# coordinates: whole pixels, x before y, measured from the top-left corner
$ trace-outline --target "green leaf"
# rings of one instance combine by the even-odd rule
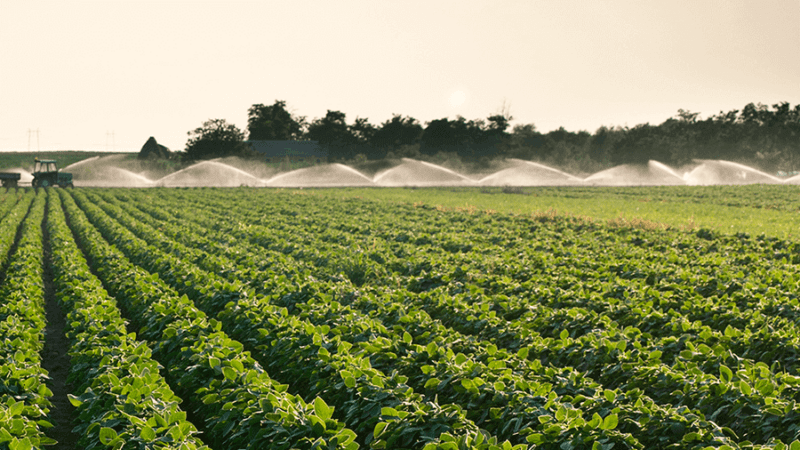
[[[15,440],[9,443],[9,450],[33,450],[33,445],[28,437],[23,438],[25,439],[19,440]]]
[[[105,445],[109,445],[110,443],[118,438],[117,432],[111,428],[106,427],[102,427],[99,432],[99,439],[101,443]]]
[[[439,379],[434,377],[430,379],[425,383],[424,388],[427,389],[438,386],[440,382],[440,380]]]
[[[21,415],[24,410],[24,402],[20,401],[11,404],[9,410],[9,415],[13,416],[17,416]]]
[[[701,435],[699,433],[695,432],[691,432],[686,434],[685,434],[682,440],[685,442],[690,442],[701,439]]]
[[[435,343],[434,342],[430,342],[426,347],[426,352],[427,352],[429,356],[434,357],[437,351],[437,347]]]
[[[527,347],[523,347],[518,350],[517,355],[520,359],[526,359],[528,358],[529,350]]]
[[[355,432],[349,429],[345,428],[340,431],[335,437],[336,440],[339,446],[347,446],[357,438],[357,436]]]
[[[569,334],[568,330],[564,329],[560,332],[560,338],[563,340],[565,340],[569,338]]]
[[[355,387],[356,385],[356,381],[354,377],[350,376],[349,376],[345,378],[344,381],[345,386],[351,389]]]
[[[344,341],[343,341],[341,342],[340,342],[337,349],[337,353],[342,354],[347,354],[352,347],[352,343]]]
[[[533,433],[535,434],[528,435],[526,439],[527,442],[533,444],[540,444],[545,442],[544,440],[544,436],[540,433]]]
[[[312,425],[312,430],[315,435],[319,437],[323,435],[327,430],[326,422],[317,416],[315,415],[309,415],[308,418]]]
[[[611,414],[604,419],[603,422],[600,427],[603,430],[611,430],[615,429],[618,424],[618,418],[617,414]]]
[[[616,394],[614,391],[608,390],[604,390],[603,394],[604,396],[608,401],[613,403],[614,402],[616,398]]]
[[[71,404],[76,408],[81,406],[83,402],[77,397],[71,394],[68,394],[68,397]]]
[[[733,374],[733,373],[730,368],[722,364],[720,366],[720,379],[721,379],[723,383],[728,383],[732,380]]]
[[[746,395],[748,395],[748,396],[752,394],[752,389],[750,385],[745,381],[740,379],[739,383],[739,387],[742,392]]]
[[[225,378],[232,381],[236,379],[237,378],[237,374],[235,370],[231,367],[222,367],[222,371]]]
[[[230,361],[231,366],[236,370],[239,372],[243,372],[244,371],[244,367],[243,363],[239,360],[235,359]]]
[[[588,425],[591,429],[595,429],[600,426],[603,422],[603,420],[601,416],[596,412],[593,415],[592,419],[587,423]]]
[[[0,443],[5,442],[12,441],[13,437],[8,430],[4,427],[0,427]]]
[[[553,416],[545,415],[539,415],[537,418],[540,423],[543,424],[551,422],[553,418],[551,417]]]
[[[320,397],[316,397],[314,401],[314,406],[315,414],[320,418],[325,421],[329,420],[332,416],[333,408],[329,407]]]
[[[556,412],[555,416],[556,420],[560,421],[564,421],[566,417],[567,413],[566,408],[562,405]]]
[[[141,438],[146,442],[150,442],[150,441],[154,440],[156,435],[154,430],[150,427],[146,426],[141,429],[140,434]]]
[[[789,446],[789,450],[800,450],[800,440],[794,440]]]
[[[413,338],[411,334],[407,332],[404,332],[403,337],[403,341],[407,344],[411,344],[413,340]]]
[[[384,429],[388,426],[388,422],[378,422],[375,426],[374,430],[373,435],[375,438],[379,438]]]
[[[381,416],[394,417],[400,417],[399,413],[396,409],[389,407],[383,407],[381,410]]]

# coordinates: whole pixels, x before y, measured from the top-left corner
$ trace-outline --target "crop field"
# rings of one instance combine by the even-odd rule
[[[798,189],[785,186],[778,196],[759,195],[755,187],[691,198],[690,190],[603,190],[592,200],[588,190],[572,190],[568,196],[587,208],[602,201],[658,206],[680,203],[705,205],[715,216],[698,216],[692,225],[681,218],[671,225],[666,216],[622,220],[618,215],[590,220],[587,213],[557,213],[552,206],[541,211],[524,204],[534,196],[454,192],[450,204],[439,203],[446,192],[413,188],[404,190],[272,190],[272,189],[12,189],[0,192],[0,449],[800,449],[800,241],[788,225],[768,228],[764,234],[756,215],[730,229],[721,212],[744,207],[789,225],[798,216]],[[512,202],[489,208],[486,197]]]

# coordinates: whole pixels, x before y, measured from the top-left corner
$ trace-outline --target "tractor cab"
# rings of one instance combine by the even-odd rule
[[[55,160],[41,160],[35,159],[34,173],[41,173],[58,172],[57,164]]]
[[[73,187],[72,174],[59,171],[55,160],[43,160],[36,157],[34,168],[32,186],[37,187],[59,186],[62,187]]]

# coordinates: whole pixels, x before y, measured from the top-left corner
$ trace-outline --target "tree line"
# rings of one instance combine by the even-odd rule
[[[616,165],[656,160],[677,168],[698,159],[722,159],[751,164],[770,171],[800,171],[800,105],[791,106],[787,101],[770,106],[750,103],[740,110],[724,111],[700,121],[698,113],[680,109],[676,115],[657,125],[647,123],[630,127],[602,126],[593,133],[567,131],[563,127],[546,133],[539,132],[533,124],[520,124],[510,127],[512,116],[506,111],[476,120],[442,118],[423,123],[412,117],[396,114],[378,126],[361,117],[348,124],[344,112],[328,110],[325,116],[311,121],[290,112],[285,101],[276,100],[272,105],[254,104],[249,108],[247,130],[243,131],[222,119],[211,119],[190,133],[184,155],[192,160],[232,155],[247,156],[250,151],[244,140],[315,140],[327,150],[330,162],[351,162],[409,157],[435,161],[456,160],[463,164],[481,166],[499,158],[516,158],[540,162],[578,173],[589,173]]]

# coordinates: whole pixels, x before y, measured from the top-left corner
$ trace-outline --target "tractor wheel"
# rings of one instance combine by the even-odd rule
[[[49,186],[50,185],[49,181],[45,179],[46,180],[41,180],[39,184],[41,187],[45,187],[45,188]]]

